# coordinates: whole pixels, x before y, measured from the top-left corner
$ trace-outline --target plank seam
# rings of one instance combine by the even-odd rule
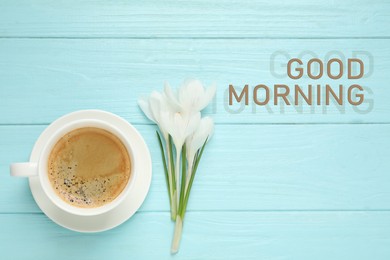
[[[389,212],[390,214],[390,209],[368,209],[370,210],[364,209],[337,209],[333,210],[329,209],[322,210],[190,210],[186,213],[364,213]],[[44,215],[44,212],[0,212],[0,215]],[[155,210],[151,211],[139,211],[135,214],[142,214],[165,213],[169,213],[169,210]]]
[[[215,125],[221,125],[221,126],[225,125],[229,126],[240,125],[265,125],[263,126],[270,125],[390,125],[390,122],[313,122],[291,123],[288,122],[284,123],[255,123],[245,122],[241,123],[237,122],[238,123],[232,122],[215,122]],[[47,126],[51,123],[17,123],[1,124],[0,122],[0,127],[5,127],[22,126],[20,127],[29,126]],[[133,125],[142,126],[153,125],[155,124],[149,123],[130,123]]]
[[[349,40],[389,40],[390,36],[361,36],[352,37],[339,36],[326,36],[320,37],[316,36],[308,37],[280,37],[276,36],[264,37],[253,36],[237,37],[232,36],[220,37],[221,36],[215,37],[178,37],[174,36],[148,37],[118,37],[90,36],[92,37],[86,36],[0,36],[0,39],[40,39],[44,40],[48,39],[71,40],[110,40],[108,39],[117,40],[115,39],[122,40],[256,40],[254,39],[263,40],[268,40],[266,39],[275,40],[336,40]]]

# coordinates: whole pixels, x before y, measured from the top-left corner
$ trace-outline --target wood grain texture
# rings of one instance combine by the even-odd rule
[[[345,260],[390,260],[390,180],[389,176],[390,120],[390,90],[388,86],[390,62],[390,2],[378,0],[313,1],[303,0],[292,1],[206,0],[184,1],[98,1],[2,0],[0,6],[0,237],[1,259],[192,259]],[[34,142],[46,125],[65,113],[86,108],[103,109],[118,114],[134,124],[143,136],[151,150],[154,172],[150,193],[140,210],[126,223],[110,231],[98,234],[82,234],[69,231],[53,223],[42,213],[33,200],[26,180],[9,177],[9,163],[19,161],[27,161]],[[212,115],[217,123],[216,132],[201,163],[189,204],[180,253],[174,256],[168,254],[174,226],[169,219],[167,196],[154,128],[137,107],[136,100],[154,89],[161,89],[164,81],[168,80],[176,87],[187,77],[200,78],[206,84],[216,83],[218,87],[217,97],[205,114]],[[251,105],[242,112],[227,108],[225,92],[230,82],[236,86],[279,83],[291,85],[296,83],[287,79],[285,64],[290,57],[317,57],[326,60],[332,57],[348,58],[356,56],[363,59],[369,72],[358,82],[371,91],[365,95],[374,106],[367,114],[367,103],[358,111],[347,104],[345,111],[332,105],[326,110],[322,107],[309,108],[279,107],[258,108]],[[344,80],[333,82],[326,78],[313,82],[305,78],[299,84],[351,83]]]
[[[190,211],[265,210],[389,210],[390,199],[388,171],[390,163],[387,158],[390,145],[389,125],[218,125],[214,136],[209,145],[201,162],[192,193],[189,205]],[[3,162],[0,166],[0,212],[40,212],[30,194],[26,180],[12,178],[8,177],[8,166],[11,162],[26,161],[34,141],[45,126],[1,126],[0,135],[5,137],[0,146]],[[151,151],[153,164],[153,179],[149,195],[140,211],[165,211],[169,209],[166,189],[159,149],[154,132],[156,127],[149,125],[135,125],[144,137]]]
[[[169,253],[173,225],[170,221],[168,213],[139,213],[118,228],[99,234],[79,234],[59,227],[42,214],[0,215],[0,222],[3,223],[2,232],[0,244],[13,246],[2,247],[2,254],[10,256],[14,259],[52,259],[80,259],[111,259],[114,255],[116,259],[268,259],[272,260],[287,259],[295,259],[342,260],[346,259],[363,260],[370,259],[387,260],[390,253],[390,212],[287,212],[283,213],[263,212],[191,212],[187,215],[180,252],[172,258]],[[23,234],[16,231],[23,230]]]
[[[218,86],[217,96],[205,114],[213,114],[216,123],[390,123],[390,88],[386,87],[390,62],[390,40],[290,40],[286,39],[272,40],[167,40],[91,39],[85,40],[43,39],[1,39],[0,44],[0,124],[46,124],[71,111],[88,108],[96,108],[111,111],[134,123],[150,123],[138,108],[137,99],[143,95],[147,95],[154,89],[161,90],[166,79],[176,88],[187,77],[198,77],[207,85],[214,83]],[[230,83],[238,88],[248,84],[251,88],[262,83],[268,85],[272,90],[274,84],[288,84],[292,90],[297,82],[305,89],[308,84],[329,84],[336,90],[339,84],[344,84],[346,88],[355,83],[365,87],[365,102],[357,108],[347,103],[344,107],[335,106],[332,102],[329,106],[309,106],[305,104],[301,107],[280,105],[258,106],[252,102],[240,112],[238,105],[229,106],[227,92]],[[319,80],[304,79],[294,81],[286,77],[286,64],[289,58],[303,56],[304,61],[315,56],[325,60],[334,57],[346,58],[356,56],[362,59],[366,64],[367,77],[354,81],[343,78],[336,81],[325,77]]]
[[[390,37],[390,29],[386,25],[390,23],[389,8],[389,3],[385,1],[364,1],[360,0],[334,1],[323,0],[314,2],[301,0],[291,2],[282,0],[272,1],[227,0],[217,1],[143,1],[141,6],[138,2],[130,1],[58,1],[54,3],[50,0],[24,1],[3,0],[0,4],[0,9],[2,13],[0,17],[0,36],[5,37],[137,37],[155,38],[162,37],[187,38],[253,38],[286,37],[292,38],[339,37],[344,38],[353,37]]]

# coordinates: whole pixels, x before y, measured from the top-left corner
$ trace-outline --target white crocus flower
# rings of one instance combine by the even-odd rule
[[[193,134],[196,129],[197,129],[201,119],[201,114],[199,112],[192,114],[185,114],[178,112],[173,113],[173,114],[165,112],[166,113],[161,113],[161,117],[164,127],[172,137],[174,143],[176,148],[179,149],[183,146],[185,141],[187,137]]]
[[[186,181],[186,191],[187,189],[195,157],[195,155],[198,151],[211,136],[214,130],[214,124],[212,118],[208,117],[203,117],[205,118],[202,118],[198,126],[198,127],[191,136],[187,137],[186,142],[186,154],[188,165],[188,171]]]
[[[152,121],[157,124],[164,139],[166,144],[168,144],[168,135],[171,131],[172,127],[168,120],[175,112],[174,108],[169,103],[167,98],[164,93],[153,91],[148,98],[143,98],[139,99],[138,104],[146,116]],[[169,184],[173,182],[172,169],[173,167],[169,159],[173,156],[168,148],[168,145],[166,145],[166,153],[168,158],[167,163],[167,172]],[[176,218],[177,200],[170,200],[171,206],[171,212],[172,218]],[[171,198],[175,197],[175,193],[174,189],[171,185],[168,192],[170,193],[169,197]]]
[[[187,114],[183,114],[179,112],[172,114],[166,113],[162,113],[162,121],[166,124],[166,128],[168,132],[172,137],[172,139],[176,148],[176,167],[175,171],[176,185],[176,195],[178,202],[179,199],[180,175],[180,158],[183,146],[188,136],[192,135],[198,127],[201,120],[201,116],[200,112],[195,113],[191,115]],[[183,160],[186,158],[182,158]]]
[[[143,98],[139,99],[138,103],[141,109],[149,119],[157,124],[166,142],[168,139],[168,126],[164,120],[162,115],[169,114],[174,114],[175,111],[173,106],[169,104],[168,100],[165,94],[155,91],[154,90],[148,98]]]
[[[210,139],[214,129],[214,125],[213,120],[209,117],[201,118],[201,111],[208,105],[215,95],[216,87],[212,86],[205,89],[199,80],[188,80],[182,84],[178,91],[173,91],[169,84],[165,82],[165,87],[163,92],[153,91],[149,97],[139,99],[138,103],[141,109],[149,119],[158,125],[161,135],[157,133],[164,167],[164,171],[166,179],[171,211],[171,219],[176,222],[174,236],[172,242],[171,252],[174,253],[178,250],[182,232],[183,222],[192,185],[194,179],[196,174],[197,166],[202,156],[201,152],[206,141]]]
[[[147,117],[147,118],[155,123],[157,123],[154,117],[154,116],[151,111],[150,106],[150,97],[146,98],[147,97],[142,97],[138,100],[138,104],[140,108],[144,113]]]
[[[189,80],[184,82],[176,94],[166,82],[164,90],[166,96],[171,104],[177,108],[183,113],[192,113],[196,111],[198,112],[204,109],[210,102],[213,98],[216,92],[216,86],[214,85],[206,89],[203,87],[202,83],[198,80]]]

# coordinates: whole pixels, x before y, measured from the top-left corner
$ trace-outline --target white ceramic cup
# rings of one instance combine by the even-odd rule
[[[94,216],[102,214],[112,210],[118,206],[128,194],[132,188],[136,178],[136,173],[137,163],[134,159],[131,143],[127,140],[122,132],[107,121],[91,119],[84,119],[70,122],[58,128],[51,137],[44,141],[44,147],[37,162],[12,163],[10,167],[11,176],[38,178],[43,189],[48,198],[57,206],[61,209],[71,214],[81,216]],[[73,130],[84,127],[94,127],[103,129],[113,134],[119,138],[127,149],[131,162],[131,167],[130,178],[126,186],[120,194],[112,201],[99,207],[93,208],[80,208],[67,203],[58,196],[54,190],[49,180],[48,173],[48,158],[52,150],[59,139]]]

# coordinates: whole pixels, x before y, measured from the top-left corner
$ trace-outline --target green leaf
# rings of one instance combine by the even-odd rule
[[[174,222],[176,220],[177,212],[177,204],[178,202],[176,198],[177,198],[176,183],[175,169],[175,165],[173,156],[174,152],[172,136],[170,135],[168,135],[168,155],[170,164],[171,176],[171,181],[170,186],[172,191],[171,206],[171,218]]]
[[[192,173],[190,177],[190,179],[187,191],[184,198],[184,202],[183,206],[179,212],[180,215],[183,220],[186,210],[190,193],[195,176],[198,166],[199,163],[203,154],[203,152],[206,146],[208,139],[209,138],[207,138],[203,145],[201,149],[198,150],[195,156],[195,158]]]
[[[180,190],[179,203],[179,208],[178,212],[181,212],[184,205],[184,195],[186,180],[186,159],[186,144],[184,144],[184,145],[182,148],[182,153],[181,157],[182,167],[181,171],[182,173]]]
[[[198,149],[199,154],[197,155],[196,160],[194,164],[193,174],[194,173],[196,173],[198,166],[199,163],[203,153],[205,147],[207,143],[207,141],[208,137],[200,150],[200,153]]]
[[[167,186],[168,194],[170,204],[171,206],[171,197],[170,186],[168,174],[168,171],[166,159],[162,142],[161,137],[158,131],[156,131],[156,133],[158,140],[160,148],[162,158],[164,169],[165,178]]]
[[[175,165],[173,157],[173,141],[171,135],[169,135],[168,138],[168,145],[170,156],[171,171],[172,179],[172,183],[170,184],[172,188],[172,189],[174,192],[176,188],[175,171]],[[175,199],[175,197],[171,198],[174,199]]]

